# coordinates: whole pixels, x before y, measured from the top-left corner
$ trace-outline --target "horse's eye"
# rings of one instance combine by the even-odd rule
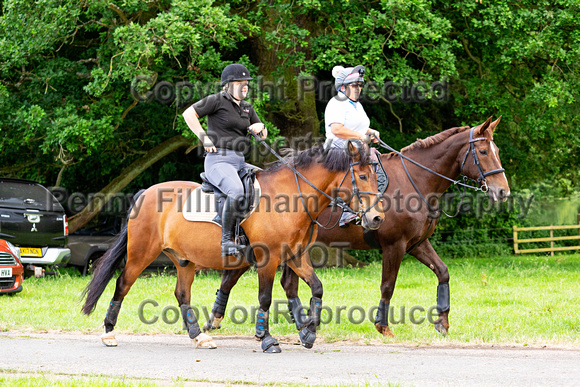
[[[487,150],[483,149],[479,151],[481,155],[486,156],[488,154]]]
[[[365,175],[361,175],[359,176],[360,180],[365,181],[367,181],[367,176]]]

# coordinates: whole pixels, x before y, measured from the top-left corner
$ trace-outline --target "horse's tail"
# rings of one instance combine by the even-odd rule
[[[86,297],[86,301],[82,308],[82,312],[88,315],[92,313],[96,307],[98,301],[125,256],[127,251],[128,235],[128,218],[122,230],[114,244],[108,249],[102,257],[98,260],[91,279],[82,294],[81,298]],[[134,204],[145,190],[141,189],[134,197],[134,200],[128,211],[128,217],[131,212]]]

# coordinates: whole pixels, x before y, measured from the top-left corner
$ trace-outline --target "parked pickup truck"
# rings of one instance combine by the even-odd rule
[[[110,247],[116,240],[125,221],[122,217],[106,217],[98,216],[94,226],[83,228],[74,233],[69,236],[69,247],[71,251],[71,258],[67,265],[77,268],[83,276],[90,274],[93,266],[96,262]],[[149,266],[149,269],[153,269],[165,267],[173,268],[175,266],[165,254],[161,253],[159,257]]]
[[[52,194],[44,187],[34,181],[8,178],[0,178],[0,238],[7,240],[20,248],[22,265],[47,265],[66,264],[70,258],[70,251],[68,247],[68,224],[64,209]]]

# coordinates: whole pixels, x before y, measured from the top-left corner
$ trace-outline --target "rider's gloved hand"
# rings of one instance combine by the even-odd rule
[[[373,142],[378,143],[378,142],[380,138],[380,133],[376,130],[368,128],[366,135],[370,136],[370,137]]]
[[[202,141],[205,151],[209,153],[216,153],[217,151],[216,147],[215,146],[207,134],[203,133],[202,136],[203,137]]]
[[[360,139],[363,143],[370,144],[371,140],[371,137],[369,135],[365,134],[366,135],[361,135]]]
[[[250,131],[254,133],[260,137],[261,139],[265,139],[267,135],[267,131],[263,123],[254,123],[256,124],[252,124],[248,129]]]

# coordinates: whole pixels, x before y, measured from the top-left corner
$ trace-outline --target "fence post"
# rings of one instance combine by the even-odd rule
[[[515,224],[513,227],[513,231],[514,249],[514,254],[516,254],[516,256],[519,252],[518,250],[517,233],[517,227]],[[579,222],[580,220],[580,213],[579,215]]]
[[[552,249],[551,252],[551,256],[554,256],[554,244],[553,237],[554,239],[553,225],[550,225],[550,248]]]

